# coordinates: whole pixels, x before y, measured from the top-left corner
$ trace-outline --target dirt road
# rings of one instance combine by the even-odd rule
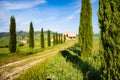
[[[63,44],[55,47],[51,49],[38,53],[35,53],[37,54],[33,56],[22,60],[10,63],[7,64],[0,67],[0,80],[13,80],[15,76],[16,78],[20,73],[29,68],[35,64],[37,64],[39,62],[43,61],[48,58],[50,58],[50,57],[55,55],[56,54],[61,50],[63,50],[68,47],[73,45],[75,43],[73,42],[70,42]],[[41,54],[43,55],[40,55]]]

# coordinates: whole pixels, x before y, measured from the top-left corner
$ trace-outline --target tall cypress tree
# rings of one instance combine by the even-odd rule
[[[100,48],[101,56],[101,80],[120,80],[120,0],[99,0],[99,26],[101,31],[100,32],[100,46],[101,50]]]
[[[62,34],[60,34],[61,38],[60,42],[62,45],[63,41],[63,40],[62,36],[63,38]]]
[[[44,48],[44,32],[42,27],[41,32],[41,48]]]
[[[61,41],[61,36],[62,35],[58,34],[58,42],[60,45]]]
[[[17,44],[16,37],[16,24],[15,17],[13,16],[11,16],[10,21],[10,25],[9,38],[9,49],[10,53],[12,53],[16,52],[16,42]]]
[[[56,42],[55,33],[53,33],[53,45],[56,45]]]
[[[64,34],[64,44],[66,40],[66,36]]]
[[[58,44],[58,33],[57,32],[55,33],[56,39],[56,44]]]
[[[30,26],[29,35],[29,46],[30,48],[34,48],[34,31],[32,22],[30,22]]]
[[[51,40],[50,34],[50,30],[48,30],[48,46],[51,46],[51,43],[50,38]]]
[[[91,5],[90,0],[82,0],[82,5],[80,19],[81,17],[80,21],[79,32],[79,42],[81,54],[88,55],[90,55],[92,51],[93,41],[93,37],[92,22],[92,9]]]

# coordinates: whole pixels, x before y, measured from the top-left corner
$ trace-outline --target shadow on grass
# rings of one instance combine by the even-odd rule
[[[73,67],[77,68],[77,69],[82,71],[83,75],[83,80],[100,80],[100,72],[93,67],[87,62],[81,60],[80,56],[77,55],[80,55],[80,51],[74,49],[77,49],[75,48],[70,48],[72,47],[69,48],[66,50],[61,51],[62,56],[67,59],[65,60],[68,61],[72,63],[73,65]],[[72,54],[71,51],[75,53],[76,54]]]

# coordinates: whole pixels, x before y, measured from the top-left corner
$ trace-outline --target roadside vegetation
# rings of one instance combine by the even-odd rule
[[[20,40],[22,39],[29,40],[28,37],[29,34],[27,32],[19,31],[21,32],[17,32],[17,46],[16,53],[15,51],[12,55],[9,51],[8,45],[9,47],[8,43],[9,44],[8,34],[7,36],[4,36],[0,37],[0,47],[1,45],[0,50],[0,66],[1,66],[8,63],[20,60],[24,58],[30,57],[31,56],[36,54],[34,53],[38,53],[46,50],[51,49],[57,46],[59,45],[54,46],[53,41],[51,41],[51,45],[49,48],[48,43],[48,34],[46,30],[44,33],[44,37],[45,45],[44,43],[45,47],[46,48],[41,48],[40,44],[41,46],[40,39],[40,32],[34,32],[34,48],[29,48],[29,44],[28,42],[24,44],[19,42],[21,41]],[[51,32],[51,39],[53,38],[53,34],[55,33]]]
[[[45,80],[49,79],[56,80],[100,80],[100,68],[101,64],[100,59],[100,55],[98,51],[99,47],[100,46],[95,44],[98,44],[99,40],[98,36],[93,40],[95,40],[94,44],[94,48],[96,48],[92,51],[95,52],[88,58],[85,57],[80,55],[80,53],[79,44],[77,43],[70,47],[66,48],[66,49],[61,51],[56,55],[51,58],[48,59],[41,63],[39,63],[35,65],[29,69],[25,71],[16,78],[15,80],[27,80],[31,79],[36,80]]]

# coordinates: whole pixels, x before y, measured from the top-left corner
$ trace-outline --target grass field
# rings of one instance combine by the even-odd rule
[[[77,42],[77,40],[73,41],[68,41],[65,43],[66,45],[70,43],[68,42],[76,43],[76,44],[64,50],[60,51],[57,55],[50,58],[41,63],[39,63],[35,65],[29,69],[25,71],[19,76],[14,80],[32,80],[30,79],[37,80],[45,80],[51,78],[49,79],[56,80],[100,80],[100,62],[99,45],[99,38],[97,35],[94,39],[93,54],[90,55],[92,56],[87,57],[81,56]],[[44,51],[47,50],[55,48],[58,46],[58,47],[63,46],[62,44],[60,45],[48,47],[46,39],[45,42],[46,47],[43,49],[40,48],[40,45],[39,40],[41,39],[36,39],[40,36],[38,35],[36,36],[35,37],[35,47],[34,49],[30,49],[28,44],[26,44],[23,46],[18,46],[17,49],[16,53],[13,54],[9,53],[9,52],[8,48],[0,48],[0,66],[1,66],[8,63],[20,60],[31,57],[35,55],[38,55],[34,53],[39,53]],[[3,41],[3,44],[1,45],[6,45],[6,43],[9,43]],[[0,41],[4,40],[4,38]],[[22,65],[21,63],[20,65]]]
[[[76,44],[62,51],[61,51],[55,56],[41,63],[35,65],[29,69],[25,71],[16,78],[15,80],[27,80],[31,79],[36,80],[44,80],[48,79],[57,80],[100,80],[100,66],[101,66],[99,50],[99,38],[95,38],[94,40],[94,44],[93,53],[92,55],[86,58],[82,56],[81,55],[79,49],[78,44]]]
[[[49,79],[56,80],[100,80],[100,65],[101,67],[100,60],[100,55],[98,51],[99,50],[99,46],[98,44],[99,40],[97,39],[95,39],[94,44],[93,52],[95,52],[90,56],[88,57],[90,58],[86,58],[82,56],[80,56],[80,52],[79,49],[78,44],[76,44],[62,51],[61,51],[55,56],[41,63],[35,65],[29,69],[23,72],[20,76],[15,79],[16,80],[30,80],[28,79],[37,80],[45,80]]]
[[[12,54],[13,53],[9,53],[9,49],[7,48],[0,48],[0,66],[1,66],[8,63],[16,61],[29,57],[33,56],[37,53],[43,52],[43,51],[51,49],[57,47],[57,46],[61,46],[63,44],[54,46],[53,45],[50,47],[47,46],[47,42],[44,43],[46,44],[44,49],[41,49],[40,43],[36,42],[35,44],[35,48],[34,49],[30,49],[28,44],[26,44],[23,46],[21,46],[17,47],[17,51],[16,52]],[[67,43],[66,41],[66,44],[70,42],[72,41],[68,41]],[[76,42],[75,40],[74,42]]]
[[[22,37],[23,36],[25,35],[25,37],[23,38],[28,39],[28,34],[26,33],[20,32],[18,33],[17,34],[17,48],[16,52],[12,54],[12,53],[9,52],[9,48],[7,47],[9,43],[9,39],[8,36],[4,37],[0,37],[0,47],[1,45],[0,50],[0,66],[1,66],[8,63],[15,61],[20,60],[24,58],[28,57],[35,53],[41,52],[48,49],[53,48],[54,48],[53,43],[52,41],[51,46],[52,47],[48,47],[47,44],[47,33],[44,33],[45,39],[45,48],[43,49],[41,49],[40,42],[40,33],[38,32],[36,32],[34,37],[35,45],[34,49],[30,49],[29,46],[28,42],[27,44],[24,44],[24,46],[19,46],[20,42],[19,44],[19,41]],[[51,40],[53,36],[51,33]],[[2,47],[4,48],[1,48]]]
[[[8,79],[15,76],[20,73],[22,72],[20,71],[23,71],[27,69],[37,63],[45,60],[53,56],[54,55],[55,55],[61,50],[63,50],[68,47],[73,45],[75,42],[75,40],[71,40],[73,41],[68,41],[64,44],[57,45],[52,47],[47,48],[40,52],[34,54],[28,55],[23,57],[23,56],[19,59],[21,60],[16,59],[21,55],[16,56],[16,57],[13,62],[13,56],[9,57],[11,58],[4,59],[4,62],[7,61],[11,60],[11,63],[9,63],[0,67],[0,79]]]

